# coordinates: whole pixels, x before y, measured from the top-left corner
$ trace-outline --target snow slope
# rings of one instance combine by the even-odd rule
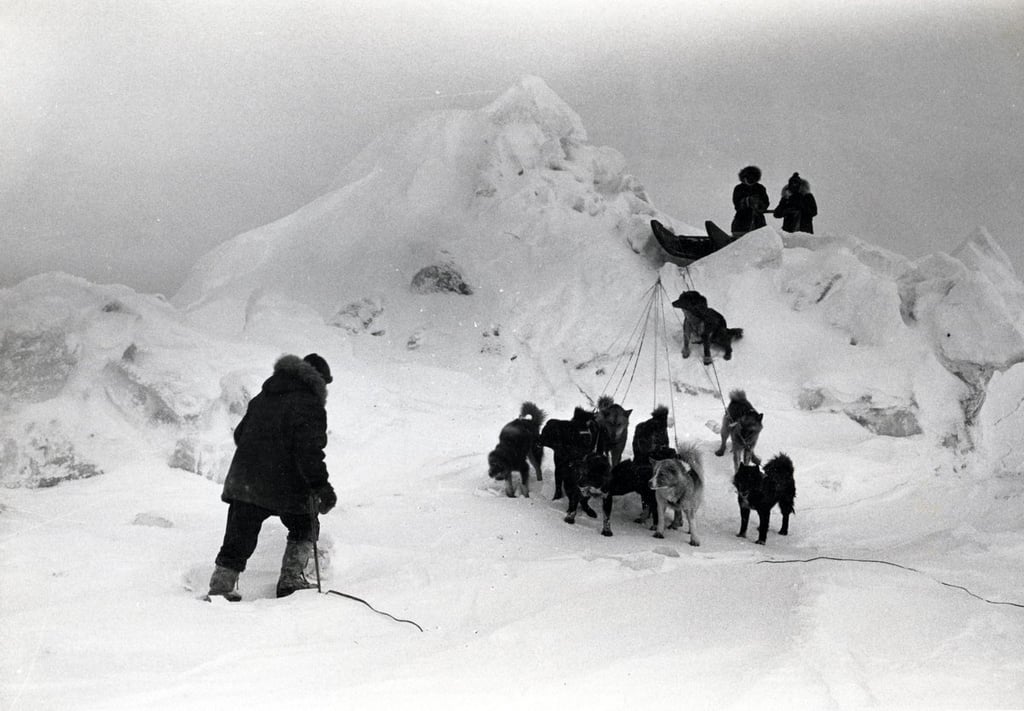
[[[665,702],[700,708],[1011,708],[1024,706],[1021,507],[1024,460],[1017,442],[1024,423],[1024,288],[989,235],[974,233],[956,253],[913,261],[842,235],[781,235],[766,227],[685,270],[661,262],[648,232],[652,216],[682,232],[694,229],[654,208],[616,150],[590,145],[578,116],[539,79],[528,78],[481,111],[435,114],[386,133],[340,174],[336,189],[289,217],[233,239],[202,259],[172,302],[57,274],[41,275],[0,293],[0,424],[0,553],[5,573],[0,580],[0,708],[288,708],[317,702],[366,708],[539,707]],[[312,592],[272,599],[285,535],[271,520],[241,582],[242,604],[200,604],[224,526],[219,487],[232,451],[230,431],[280,353],[316,351],[332,364],[327,461],[341,502],[322,522],[323,587],[350,593],[423,628],[379,616],[356,601]],[[659,542],[632,521],[640,505],[629,496],[615,505],[612,539],[585,516],[569,527],[552,495],[550,461],[532,499],[507,499],[485,475],[485,455],[525,398],[560,418],[604,393],[614,394],[640,422],[657,402],[672,405],[674,437],[701,443],[708,483],[699,549],[678,531]],[[759,453],[787,452],[796,464],[797,512],[788,538],[771,531],[765,548],[734,536],[739,524],[728,459],[714,457],[723,395],[742,387],[766,417]],[[665,302],[692,285],[744,332],[729,362],[679,358],[680,320]],[[440,267],[452,278],[432,293],[424,267]],[[648,304],[664,320],[643,320]]]

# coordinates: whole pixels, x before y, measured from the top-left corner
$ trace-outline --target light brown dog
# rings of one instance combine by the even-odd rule
[[[700,540],[695,528],[697,513],[703,502],[704,486],[704,479],[699,452],[694,444],[685,444],[679,447],[679,459],[652,460],[653,474],[649,486],[654,490],[659,514],[655,538],[663,538],[666,525],[666,508],[674,510],[674,519],[669,528],[675,529],[680,527],[682,516],[687,518],[691,546],[700,546]]]

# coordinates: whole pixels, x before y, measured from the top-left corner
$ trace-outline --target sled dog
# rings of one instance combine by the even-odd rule
[[[604,430],[607,437],[607,444],[612,466],[618,464],[621,460],[628,436],[629,418],[633,410],[626,410],[620,405],[615,403],[610,396],[601,396],[598,400],[596,418],[598,423]]]
[[[515,497],[517,488],[524,497],[529,497],[529,465],[533,466],[538,480],[542,479],[541,468],[543,456],[543,447],[540,441],[540,430],[546,415],[533,402],[524,402],[521,407],[520,416],[503,427],[499,434],[499,443],[488,455],[488,476],[499,481],[505,481],[505,492],[508,497]]]
[[[731,439],[733,457],[734,473],[741,464],[748,464],[752,462],[759,466],[762,460],[753,452],[763,427],[763,413],[757,412],[748,400],[744,390],[733,390],[730,394],[730,401],[723,416],[720,434],[721,438],[720,447],[715,451],[716,456],[724,455],[727,441]]]
[[[554,456],[554,487],[553,500],[562,499],[566,486],[566,480],[574,476],[572,469],[576,463],[589,453],[600,450],[604,441],[603,432],[597,423],[595,414],[580,407],[576,407],[570,420],[551,419],[542,427],[540,440],[542,445],[551,449]]]
[[[712,364],[711,345],[716,345],[724,350],[724,359],[729,360],[732,356],[732,341],[743,337],[743,328],[728,328],[725,318],[717,311],[708,307],[707,299],[697,291],[685,291],[672,303],[673,307],[681,309],[684,313],[682,357],[688,358],[690,354],[690,342],[701,342],[703,346],[703,364],[708,365]]]
[[[653,474],[649,484],[656,496],[656,506],[658,510],[656,538],[664,538],[666,515],[666,507],[674,510],[674,521],[669,527],[674,529],[680,527],[683,514],[687,519],[690,536],[690,546],[700,546],[700,540],[695,528],[697,513],[703,501],[704,480],[700,455],[695,444],[685,444],[680,447],[679,458],[652,460]]]
[[[796,494],[793,463],[787,455],[780,453],[767,462],[763,472],[757,465],[743,464],[737,470],[732,483],[737,491],[741,522],[738,537],[745,537],[751,509],[757,511],[759,519],[757,543],[764,546],[769,526],[771,511],[777,504],[783,517],[779,535],[788,535],[789,516],[794,512],[794,502]]]

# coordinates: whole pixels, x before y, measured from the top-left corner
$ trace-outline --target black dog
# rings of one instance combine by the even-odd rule
[[[772,507],[778,505],[783,517],[782,525],[779,531],[779,535],[788,535],[789,516],[794,512],[794,502],[796,493],[793,464],[788,456],[780,453],[766,464],[763,473],[757,465],[741,464],[734,477],[733,484],[738,493],[738,502],[740,510],[741,524],[738,536],[745,537],[751,508],[756,510],[759,516],[758,537],[756,543],[765,545]]]
[[[669,447],[668,424],[668,407],[659,404],[652,413],[651,418],[637,425],[634,432],[632,445],[635,462],[646,463],[656,449]]]
[[[647,466],[654,453],[659,450],[663,450],[663,455],[655,458],[663,459],[672,456],[673,450],[669,447],[668,420],[669,409],[663,405],[659,405],[652,411],[650,419],[640,423],[635,427],[632,444],[633,459],[637,466]],[[644,500],[644,517],[650,515],[647,505],[648,501]],[[652,473],[648,472],[648,480]],[[669,452],[665,456],[664,452]]]
[[[609,396],[601,396],[598,400],[596,418],[597,423],[603,428],[612,465],[616,465],[620,462],[628,437],[629,418],[633,410],[626,410]]]
[[[610,469],[599,489],[600,494],[603,495],[603,526],[600,534],[607,536],[613,536],[610,524],[610,517],[615,497],[633,493],[639,494],[641,500],[643,513],[634,522],[644,524],[648,515],[653,515],[655,528],[659,520],[659,514],[654,490],[650,486],[653,467],[649,464],[642,464],[627,459]]]
[[[679,457],[678,452],[667,446],[656,448],[647,463],[640,463],[627,459],[612,467],[595,459],[588,457],[583,466],[579,468],[580,476],[579,487],[584,498],[603,497],[603,507],[604,519],[601,533],[605,536],[612,536],[610,517],[615,497],[633,493],[640,494],[643,510],[641,516],[634,521],[639,524],[645,523],[648,517],[653,515],[654,523],[652,530],[658,526],[659,512],[656,502],[656,493],[650,486],[653,470],[652,461],[656,459],[669,459]]]
[[[516,484],[512,472],[518,472],[520,476],[518,485],[524,497],[529,497],[529,464],[533,465],[538,480],[542,480],[541,467],[543,456],[543,446],[540,440],[540,430],[546,414],[531,402],[524,402],[521,407],[519,418],[508,423],[501,430],[497,447],[488,454],[489,477],[500,481],[504,479],[506,496],[515,497]]]
[[[606,449],[604,444],[606,440],[602,429],[597,423],[595,413],[576,407],[571,420],[550,419],[541,430],[540,443],[553,450],[554,458],[554,470],[555,486],[553,500],[562,499],[566,478],[576,476],[571,470],[576,463],[589,453]]]
[[[607,454],[592,452],[577,460],[567,470],[567,475],[565,481],[565,492],[568,499],[568,505],[564,522],[574,524],[578,510],[582,510],[588,517],[595,518],[598,516],[589,503],[589,498],[602,494],[599,483],[607,480],[611,467]]]
[[[724,360],[732,359],[732,341],[743,336],[743,328],[728,328],[724,316],[708,306],[706,297],[696,291],[684,291],[671,305],[680,309],[684,312],[683,344],[682,357],[689,358],[691,340],[703,342],[703,363],[709,366],[712,362],[710,348],[712,344],[724,349]]]

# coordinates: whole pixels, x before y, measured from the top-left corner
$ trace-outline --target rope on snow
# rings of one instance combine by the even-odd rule
[[[832,556],[816,556],[808,559],[765,560],[757,561],[757,564],[779,564],[808,563],[820,561],[828,561],[873,564],[890,566],[925,576],[943,586],[962,591],[974,598],[991,605],[1001,605],[1024,608],[1024,604],[1010,601],[991,600],[980,595],[963,586],[944,581],[912,567],[884,560],[852,558]]]

